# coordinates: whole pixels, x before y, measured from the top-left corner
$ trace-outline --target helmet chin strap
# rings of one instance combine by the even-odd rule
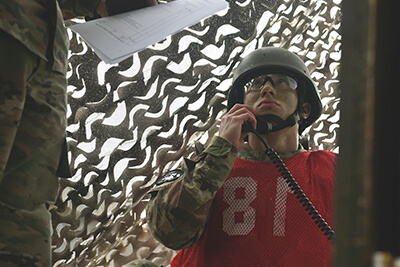
[[[288,127],[292,127],[293,126],[300,121],[300,116],[298,111],[296,111],[291,115],[285,120],[284,120],[279,117],[275,115],[269,114],[261,116],[257,116],[257,127],[256,129],[258,133],[264,135],[269,133],[278,131]]]

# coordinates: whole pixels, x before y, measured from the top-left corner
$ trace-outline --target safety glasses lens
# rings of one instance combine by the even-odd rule
[[[272,74],[268,75],[263,75],[258,77],[251,80],[244,86],[245,92],[261,90],[265,85],[268,82],[270,82],[272,86],[276,89],[283,89],[288,87],[294,90],[297,89],[298,84],[296,80],[290,76],[278,74]]]

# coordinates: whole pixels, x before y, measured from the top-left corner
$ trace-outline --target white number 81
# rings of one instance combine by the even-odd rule
[[[247,235],[255,227],[256,219],[256,210],[249,204],[257,198],[257,181],[250,177],[233,177],[225,182],[223,189],[223,200],[230,206],[225,210],[223,212],[223,230],[230,235]],[[275,236],[285,236],[285,229],[286,207],[287,193],[293,193],[289,188],[287,184],[282,177],[278,177],[275,204],[273,234]],[[244,188],[244,198],[235,198],[237,188]],[[239,212],[243,213],[243,222],[235,222],[235,212]]]

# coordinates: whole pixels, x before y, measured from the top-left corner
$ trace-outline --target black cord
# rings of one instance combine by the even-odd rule
[[[333,230],[322,217],[315,208],[310,201],[306,196],[287,168],[278,154],[271,148],[268,145],[259,133],[246,121],[246,127],[257,136],[266,148],[265,152],[277,168],[279,172],[295,195],[299,202],[304,207],[306,212],[310,215],[312,219],[320,230],[327,236],[328,236],[328,240],[333,240],[335,236],[335,232]]]

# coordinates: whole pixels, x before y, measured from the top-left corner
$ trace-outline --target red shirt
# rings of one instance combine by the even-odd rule
[[[213,202],[213,212],[202,236],[194,246],[180,251],[171,263],[171,267],[180,266],[278,266],[330,266],[332,244],[307,213],[272,163],[242,160],[238,158],[230,174],[226,179],[224,185],[217,193]],[[335,154],[328,151],[306,151],[283,161],[301,188],[328,224],[332,224],[334,193]]]

